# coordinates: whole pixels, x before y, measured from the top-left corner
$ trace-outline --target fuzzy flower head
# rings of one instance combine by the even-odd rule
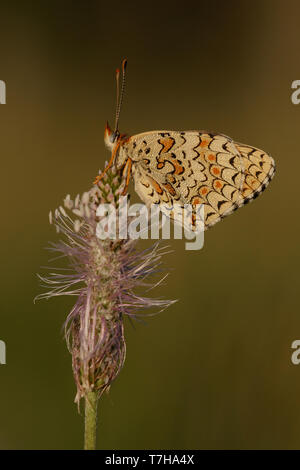
[[[67,258],[68,267],[58,268],[44,276],[39,276],[45,287],[51,290],[39,295],[38,298],[49,298],[62,295],[77,296],[76,302],[68,316],[64,326],[68,347],[72,355],[72,366],[77,389],[75,401],[79,404],[81,398],[87,395],[88,391],[96,391],[99,395],[108,388],[120,371],[124,363],[126,351],[123,320],[124,316],[136,317],[145,308],[155,307],[160,310],[165,308],[175,301],[157,300],[137,295],[136,288],[144,287],[148,289],[153,287],[152,275],[158,272],[163,252],[157,243],[149,249],[140,252],[136,250],[137,239],[101,239],[97,237],[97,225],[102,219],[97,214],[98,205],[110,203],[117,209],[124,184],[122,177],[113,169],[96,185],[91,190],[72,200],[69,195],[65,198],[63,206],[49,214],[50,223],[54,224],[62,239],[57,243],[52,243],[49,248],[60,257]]]

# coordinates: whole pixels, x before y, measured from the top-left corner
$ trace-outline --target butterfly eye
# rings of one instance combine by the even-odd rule
[[[113,143],[117,141],[120,135],[119,131],[116,131],[112,133],[109,138],[110,138],[111,143]]]

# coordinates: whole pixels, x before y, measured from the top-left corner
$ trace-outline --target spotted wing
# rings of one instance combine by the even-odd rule
[[[247,145],[236,143],[236,146],[242,156],[245,176],[242,192],[243,200],[243,204],[247,203],[259,196],[269,184],[275,173],[275,163],[273,158],[265,152],[254,147]]]
[[[181,208],[180,200],[180,196],[170,188],[167,184],[159,183],[157,181],[150,173],[146,171],[142,164],[135,167],[133,167],[133,174],[135,185],[135,191],[146,205],[149,209],[152,204],[159,206],[160,210],[168,217],[175,219],[174,208],[179,202]]]
[[[229,138],[223,135],[194,131],[180,132],[165,131],[142,134],[131,138],[131,153],[135,169],[134,175],[136,191],[147,205],[152,203],[170,206],[175,202],[180,205],[189,204],[195,208],[202,203],[204,209],[204,224],[206,229],[213,225],[227,215],[259,195],[267,185],[274,173],[274,161],[269,155],[262,151],[249,146],[235,143]],[[171,212],[171,217],[176,218]]]

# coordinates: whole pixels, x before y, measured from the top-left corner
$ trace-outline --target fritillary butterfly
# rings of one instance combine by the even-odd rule
[[[226,216],[259,196],[268,185],[275,172],[275,164],[273,158],[265,152],[254,147],[238,143],[225,135],[203,131],[179,131],[161,130],[142,133],[128,137],[119,133],[118,124],[125,82],[126,59],[122,64],[122,70],[123,76],[121,93],[119,93],[119,70],[117,70],[117,106],[115,130],[111,130],[107,123],[105,130],[104,139],[107,146],[112,152],[110,161],[103,173],[97,176],[95,183],[99,181],[108,169],[113,165],[122,170],[126,176],[125,195],[132,174],[136,192],[146,205],[157,204],[164,208],[171,208],[176,204],[190,204],[195,208],[202,203],[204,207],[204,228],[207,229]],[[176,213],[169,212],[169,216],[176,218]]]

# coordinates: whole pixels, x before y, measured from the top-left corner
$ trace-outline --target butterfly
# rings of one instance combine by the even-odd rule
[[[110,161],[102,173],[96,177],[95,184],[98,183],[112,165],[122,170],[125,178],[125,187],[122,194],[126,194],[131,176],[134,178],[135,190],[147,207],[153,204],[159,205],[162,211],[175,220],[177,216],[174,210],[175,205],[182,207],[188,203],[196,211],[201,204],[204,209],[204,229],[207,229],[240,207],[253,200],[263,192],[271,180],[275,172],[275,162],[269,154],[252,146],[235,142],[231,138],[221,134],[204,131],[183,131],[161,130],[146,132],[131,136],[119,133],[118,126],[120,112],[124,91],[127,60],[123,60],[122,65],[122,87],[119,93],[119,82],[120,70],[116,71],[117,85],[117,106],[115,127],[114,131],[106,124],[104,136],[105,144],[112,152]],[[195,215],[192,219],[192,224],[195,224]]]

